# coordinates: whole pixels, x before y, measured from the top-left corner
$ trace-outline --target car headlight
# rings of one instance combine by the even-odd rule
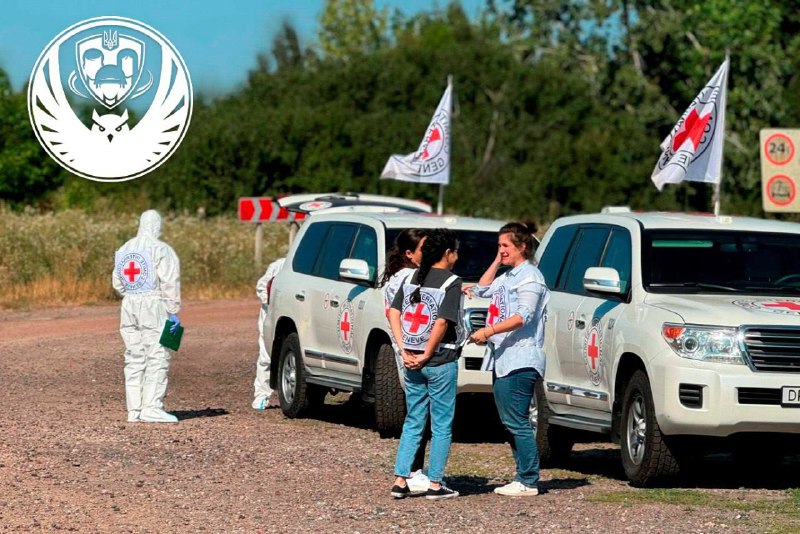
[[[735,364],[743,365],[745,363],[740,350],[737,329],[714,326],[680,325],[680,324],[664,323],[662,327],[662,336],[675,353],[684,358],[702,361]]]

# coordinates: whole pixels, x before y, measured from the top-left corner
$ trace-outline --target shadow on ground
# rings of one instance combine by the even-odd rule
[[[200,410],[193,410],[175,411],[169,412],[177,417],[179,421],[182,421],[196,418],[213,417],[228,415],[229,413],[226,409],[220,408],[211,408],[210,407]]]
[[[485,394],[463,394],[458,397],[455,418],[453,426],[453,438],[455,442],[464,443],[498,443],[506,440],[505,432],[500,421],[491,395]],[[338,394],[326,397],[325,404],[314,413],[311,417],[325,422],[369,430],[374,430],[374,410],[372,405],[363,403],[357,395]]]
[[[728,489],[744,488],[749,489],[786,489],[798,487],[800,478],[800,455],[776,455],[770,450],[753,451],[750,460],[735,457],[732,453],[717,453],[698,456],[684,460],[681,465],[681,471],[677,476],[659,483],[658,487],[685,488]],[[619,448],[609,448],[608,444],[602,443],[594,447],[590,444],[579,445],[579,451],[574,449],[568,461],[549,467],[563,468],[583,474],[603,477],[623,481],[627,480],[622,465]]]

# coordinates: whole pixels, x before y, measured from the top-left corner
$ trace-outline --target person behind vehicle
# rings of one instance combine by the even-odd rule
[[[454,233],[447,229],[436,229],[429,232],[422,246],[422,257],[419,269],[404,282],[395,295],[389,314],[391,329],[402,355],[406,371],[406,415],[396,457],[394,472],[396,477],[391,492],[392,497],[402,498],[411,493],[407,483],[414,457],[418,449],[430,413],[432,435],[429,459],[429,472],[430,486],[426,493],[426,499],[443,499],[459,496],[457,492],[445,486],[443,477],[451,443],[458,369],[459,336],[463,331],[460,321],[461,313],[461,279],[451,272],[458,257],[458,242]]]
[[[544,315],[549,293],[541,272],[529,261],[534,247],[532,234],[523,223],[512,222],[503,226],[499,231],[497,256],[473,289],[480,297],[492,297],[485,327],[478,330],[470,336],[471,341],[490,346],[482,368],[493,372],[493,394],[501,421],[512,437],[511,445],[516,467],[515,480],[494,490],[498,494],[508,496],[532,496],[538,494],[539,460],[537,445],[529,419],[529,411],[536,381],[541,380],[545,371],[545,355],[542,349],[544,336]],[[511,268],[502,275],[495,277],[501,265]]]
[[[422,256],[422,248],[426,235],[426,231],[422,229],[405,229],[399,233],[387,254],[386,266],[380,282],[384,289],[384,294],[387,320],[392,303],[398,290],[420,264]],[[429,479],[423,472],[425,452],[430,431],[427,424],[411,468],[411,475],[407,480],[407,484],[411,493],[417,494],[426,492],[429,486]],[[405,392],[405,367],[400,350],[392,335],[392,344],[395,354],[401,386]]]
[[[258,321],[258,338],[259,354],[257,359],[254,386],[254,399],[251,406],[257,410],[265,410],[269,405],[269,400],[273,391],[269,385],[271,358],[264,341],[264,326],[269,302],[268,287],[270,282],[277,274],[283,266],[285,258],[279,258],[269,264],[264,274],[258,281],[256,287],[256,293],[262,303],[260,309]]]
[[[122,296],[120,330],[126,349],[124,353],[124,369],[128,422],[158,422],[177,423],[177,417],[163,410],[163,403],[166,393],[171,351],[160,344],[159,340],[168,318],[173,323],[171,329],[174,334],[181,322],[177,315],[181,307],[180,288],[180,267],[178,257],[170,246],[159,239],[162,222],[161,216],[154,210],[148,210],[141,214],[138,234],[116,251],[112,282],[114,289]]]

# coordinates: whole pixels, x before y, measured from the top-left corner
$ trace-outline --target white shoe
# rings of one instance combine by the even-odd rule
[[[516,497],[531,496],[535,496],[539,494],[538,488],[530,488],[518,481],[514,481],[506,485],[494,489],[495,493],[500,495]]]
[[[128,413],[127,418],[127,422],[132,423],[136,422],[140,422],[140,410],[129,410]]]
[[[265,398],[259,398],[255,399],[251,405],[253,409],[257,410],[262,411],[267,409],[269,405],[269,397]]]
[[[412,473],[410,477],[406,479],[407,484],[411,493],[414,494],[426,493],[430,485],[430,480],[420,469]]]
[[[165,423],[177,423],[179,418],[161,409],[150,408],[152,409],[142,409],[139,420],[144,422]]]

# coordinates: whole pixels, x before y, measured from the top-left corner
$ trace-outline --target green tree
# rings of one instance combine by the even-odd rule
[[[45,152],[37,140],[29,121],[25,93],[13,91],[6,72],[0,69],[0,198],[9,202],[13,205],[29,204],[38,201],[45,193],[54,189],[61,184],[62,178],[59,168]]]
[[[348,59],[355,55],[366,54],[376,51],[387,43],[388,14],[386,9],[376,10],[373,0],[326,0],[320,20],[320,28],[318,34],[318,39],[325,57],[339,59]]]

